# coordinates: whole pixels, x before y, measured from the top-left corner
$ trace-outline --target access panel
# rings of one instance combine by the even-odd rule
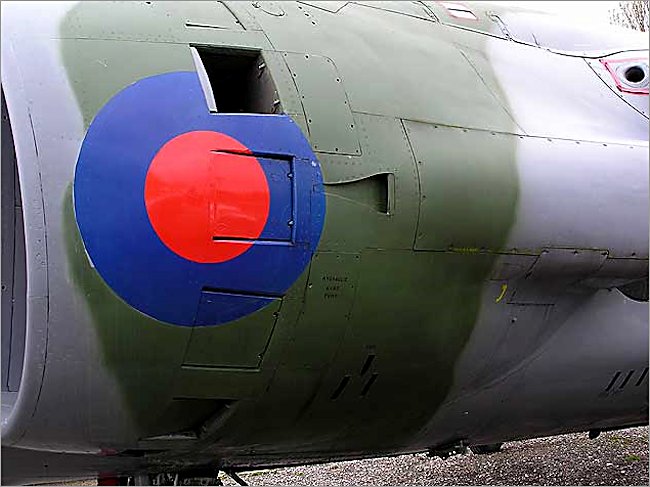
[[[516,154],[516,137],[507,134],[439,126],[415,122],[404,122],[417,162],[421,184],[420,213],[415,248],[419,250],[442,250],[453,249],[466,251],[499,250],[505,243],[515,217],[518,189]]]
[[[343,81],[332,60],[326,57],[312,54],[292,53],[283,53],[296,84],[305,113],[311,143],[314,151],[342,154],[357,155],[361,153],[359,142],[347,95],[344,88]]]

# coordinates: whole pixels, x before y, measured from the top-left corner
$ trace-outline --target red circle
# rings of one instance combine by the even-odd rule
[[[157,235],[168,248],[185,259],[202,263],[215,263],[227,261],[245,252],[261,234],[268,218],[270,203],[269,187],[263,168],[247,147],[227,135],[210,131],[195,131],[180,135],[170,140],[157,153],[151,163],[146,176],[144,195],[148,216]]]

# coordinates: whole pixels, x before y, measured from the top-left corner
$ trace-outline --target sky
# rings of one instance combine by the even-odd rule
[[[499,3],[520,6],[531,9],[549,12],[568,18],[576,19],[585,24],[600,24],[604,23],[609,24],[610,11],[618,8],[619,1],[604,1],[504,1]]]

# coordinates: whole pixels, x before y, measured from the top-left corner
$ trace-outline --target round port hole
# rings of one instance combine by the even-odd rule
[[[631,66],[624,71],[624,76],[627,81],[631,83],[639,83],[643,81],[646,76],[645,71],[641,67],[637,66]]]

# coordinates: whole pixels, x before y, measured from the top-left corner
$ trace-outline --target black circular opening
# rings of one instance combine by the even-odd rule
[[[625,70],[624,75],[626,80],[631,83],[638,83],[642,81],[645,77],[645,71],[641,67],[637,66],[631,66]]]

